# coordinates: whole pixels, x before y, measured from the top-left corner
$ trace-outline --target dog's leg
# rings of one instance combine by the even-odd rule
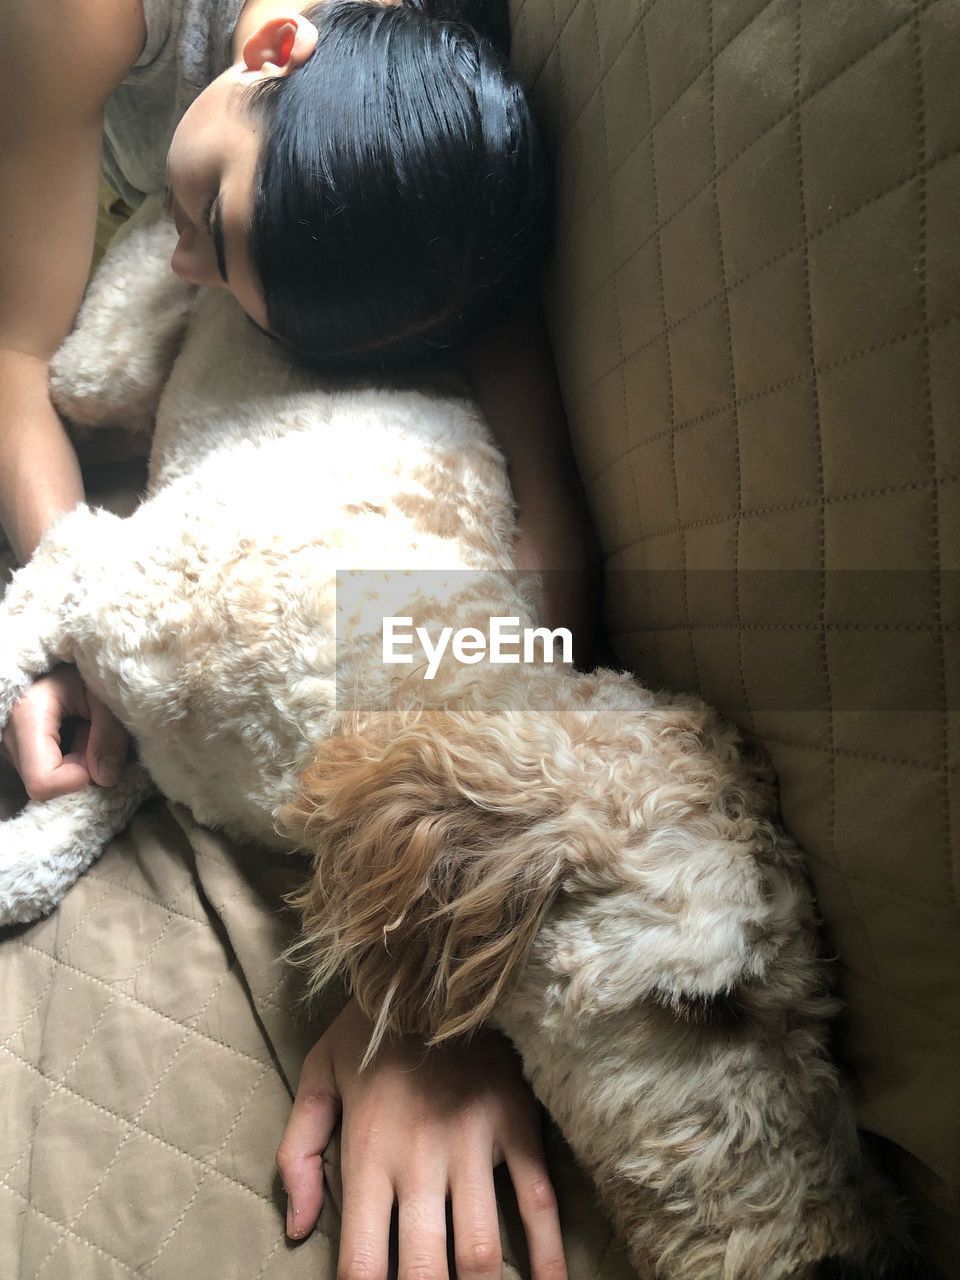
[[[140,765],[127,765],[118,783],[110,788],[89,787],[81,792],[43,802],[30,802],[20,814],[0,825],[0,925],[34,920],[56,905],[68,888],[99,854],[111,837],[123,828],[152,785],[146,772]],[[80,508],[61,519],[43,538],[31,562],[16,573],[0,606],[0,727],[5,726],[14,705],[33,679],[60,661],[72,661],[75,631],[86,598],[85,568],[102,560],[102,527],[115,519]]]
[[[566,949],[576,926],[576,904],[569,902],[546,920],[521,976],[492,1019],[521,1053],[526,1077],[595,1182],[640,1275],[666,1280],[800,1280],[824,1258],[842,1259],[873,1280],[899,1275],[891,1255],[904,1230],[896,1199],[864,1162],[849,1101],[827,1056],[828,1020],[837,1006],[822,990],[822,975],[810,935],[800,926],[777,960],[767,984],[750,991],[715,1024],[689,1022],[649,1000],[612,1012],[571,999]]]

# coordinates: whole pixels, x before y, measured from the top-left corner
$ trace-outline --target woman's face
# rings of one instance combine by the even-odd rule
[[[177,128],[167,159],[170,208],[180,237],[170,265],[177,275],[193,284],[230,289],[246,312],[261,326],[266,328],[266,309],[249,253],[249,232],[252,216],[255,172],[262,138],[254,115],[245,108],[235,68],[230,68],[195,99]]]
[[[259,80],[289,74],[312,53],[317,41],[317,29],[296,11],[275,16],[254,30],[244,41],[240,59],[206,88],[193,102],[178,125],[168,152],[167,166],[170,206],[180,238],[170,264],[177,275],[194,284],[230,289],[250,317],[263,328],[267,326],[266,306],[251,258],[249,246],[256,170],[262,136],[257,118],[247,105],[247,94]]]

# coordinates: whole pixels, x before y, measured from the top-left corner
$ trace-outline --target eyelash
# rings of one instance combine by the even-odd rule
[[[211,214],[218,194],[216,192],[205,206],[203,213],[203,220],[202,224],[205,230],[208,234],[212,234],[210,224]]]

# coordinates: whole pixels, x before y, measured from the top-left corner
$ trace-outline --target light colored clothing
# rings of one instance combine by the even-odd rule
[[[166,155],[177,124],[198,94],[230,64],[232,34],[245,0],[143,0],[146,36],[141,54],[130,73],[109,98],[105,108],[102,159],[103,174],[112,189],[133,207],[164,188]]]
[[[97,218],[93,256],[90,274],[95,271],[116,231],[126,220],[132,211],[123,199],[116,194],[102,177],[99,185]]]

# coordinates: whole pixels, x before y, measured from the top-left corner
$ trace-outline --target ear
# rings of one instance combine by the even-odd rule
[[[273,76],[287,75],[305,62],[315,49],[318,38],[317,28],[302,15],[294,12],[288,15],[274,17],[257,28],[244,43],[241,56],[246,69]]]
[[[562,790],[545,788],[541,774],[539,728],[528,714],[421,711],[407,718],[385,713],[370,718],[359,732],[324,742],[302,780],[300,797],[281,814],[282,831],[313,851],[315,873],[293,903],[303,912],[303,941],[293,949],[308,970],[313,991],[342,974],[375,1028],[365,1063],[387,1031],[414,1034],[432,1044],[474,1031],[486,1020],[519,973],[570,863],[580,857],[573,823],[564,831]]]
[[[788,945],[806,946],[794,922],[810,910],[794,847],[770,822],[769,797],[740,757],[738,736],[697,700],[650,693],[625,676],[600,672],[564,680],[524,681],[491,699],[457,705],[457,709],[371,714],[352,731],[325,741],[300,780],[300,795],[280,814],[278,829],[314,854],[314,875],[293,903],[302,910],[303,935],[290,953],[305,963],[313,993],[342,975],[374,1027],[365,1064],[386,1032],[411,1033],[432,1044],[478,1029],[519,984],[549,911],[549,940],[535,962],[548,964],[570,1017],[621,1012],[646,999],[680,1010],[728,998],[731,991],[763,976],[771,959]],[[550,912],[562,892],[564,910]]]

